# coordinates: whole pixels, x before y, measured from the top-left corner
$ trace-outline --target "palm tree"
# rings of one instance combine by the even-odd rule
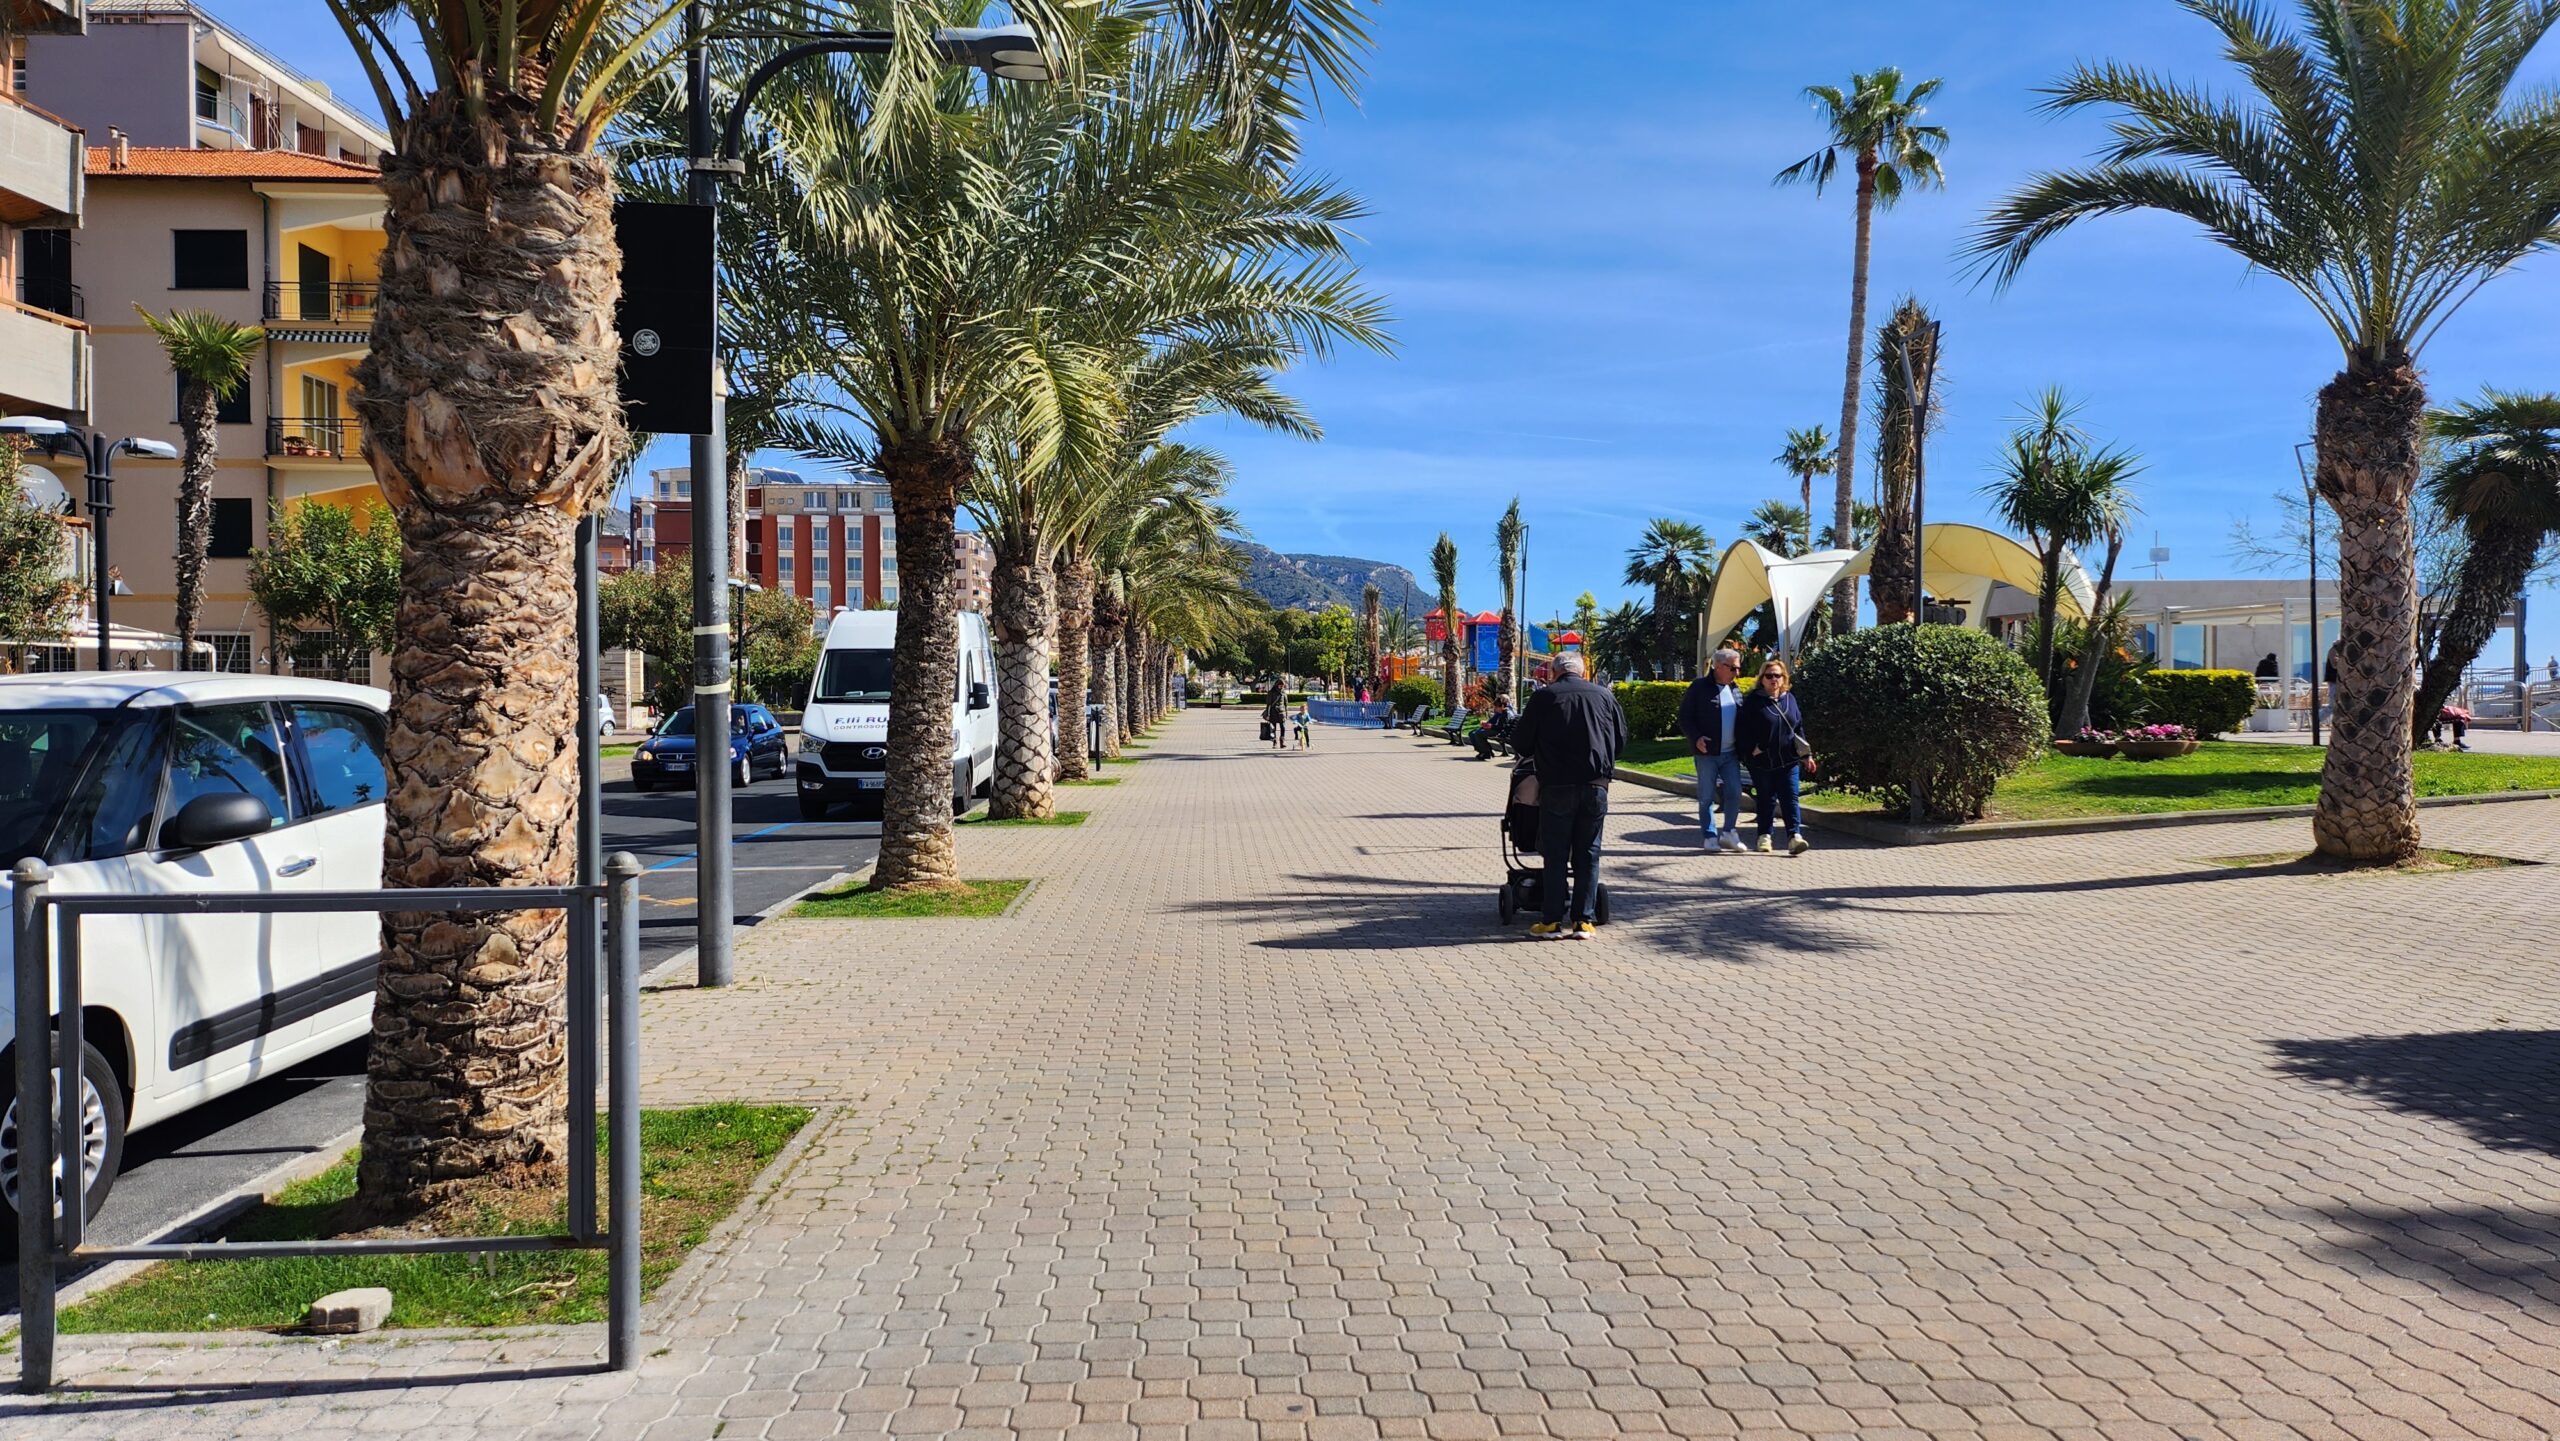
[[[1382,594],[1375,582],[1366,582],[1362,588],[1361,629],[1361,675],[1372,680],[1380,674],[1380,635]]]
[[[2134,455],[2118,449],[2098,449],[2076,422],[2078,407],[2057,388],[2041,392],[2026,424],[2011,432],[2000,460],[1997,478],[1981,491],[2002,523],[2032,539],[2039,555],[2040,573],[2035,640],[2038,673],[2050,696],[2065,558],[2122,523],[2128,503],[2125,486],[2141,467]]]
[[[1927,312],[1914,300],[1906,298],[1878,333],[1876,344],[1878,372],[1876,384],[1878,501],[1881,522],[1869,571],[1869,588],[1879,625],[1913,619],[1911,605],[1920,563],[1913,502],[1922,446],[1936,416],[1914,417],[1920,395],[1933,393],[1932,376],[1938,360],[1937,332]]]
[[[2444,704],[2524,587],[2548,538],[2560,530],[2560,394],[2519,394],[2490,389],[2478,400],[2429,417],[2430,432],[2453,449],[2427,480],[2432,500],[2464,523],[2469,541],[2440,628],[2437,645],[2420,680],[2413,712],[2412,739],[2424,739]]]
[[[1741,538],[1754,542],[1780,557],[1795,557],[1808,547],[1810,522],[1806,512],[1792,503],[1781,500],[1768,500],[1756,507],[1745,523]]]
[[[1699,573],[1712,564],[1713,541],[1698,525],[1669,518],[1657,518],[1651,522],[1637,545],[1630,549],[1624,575],[1625,584],[1651,586],[1654,596],[1651,613],[1655,629],[1653,653],[1662,679],[1681,679],[1683,646],[1679,632],[1686,606],[1698,586]]]
[[[2549,96],[2515,90],[2518,71],[2560,17],[2548,0],[2296,0],[2297,26],[2284,29],[2270,7],[2233,0],[2182,0],[2217,29],[2247,87],[2225,98],[2123,65],[2079,66],[2050,91],[2049,110],[2114,109],[2113,141],[2091,168],[2037,176],[1987,216],[1970,247],[1985,271],[2007,283],[2044,242],[2082,219],[2140,208],[2187,218],[2247,264],[2294,285],[2332,332],[2344,363],[2318,399],[2316,485],[2340,516],[2342,633],[2336,715],[2312,829],[2320,852],[2353,861],[2397,861],[2420,845],[2411,763],[2416,615],[2411,499],[2421,471],[2426,394],[2418,362],[2426,341],[2492,277],[2560,240],[2560,150]]]
[[[160,344],[179,380],[179,407],[183,446],[177,502],[176,616],[181,668],[193,670],[199,665],[194,646],[202,603],[212,521],[212,482],[218,462],[218,403],[239,391],[246,381],[249,365],[265,338],[262,328],[237,323],[205,310],[175,311],[162,318],[135,306]]]
[[[1812,486],[1815,480],[1835,467],[1838,459],[1828,433],[1820,425],[1788,431],[1786,447],[1774,458],[1774,462],[1799,481],[1801,492],[1801,511],[1803,518],[1802,549],[1793,554],[1809,553],[1814,547]]]
[[[1639,603],[1628,601],[1599,616],[1585,633],[1587,652],[1595,667],[1606,675],[1650,679],[1646,657],[1651,641],[1652,623],[1649,615]]]
[[[1497,523],[1495,535],[1497,562],[1502,580],[1503,599],[1497,642],[1502,695],[1516,699],[1519,693],[1519,664],[1520,634],[1516,615],[1520,556],[1526,532],[1516,495]]]
[[[1833,528],[1843,534],[1853,529],[1854,473],[1873,217],[1875,209],[1892,207],[1907,190],[1945,184],[1939,154],[1949,139],[1944,128],[1920,123],[1926,101],[1941,85],[1938,79],[1923,80],[1904,93],[1902,72],[1889,66],[1866,74],[1853,74],[1846,89],[1816,85],[1805,92],[1823,114],[1830,136],[1824,146],[1778,174],[1778,184],[1810,180],[1819,196],[1847,159],[1856,181],[1852,293],[1839,436],[1834,456],[1836,480]],[[1833,588],[1832,609],[1840,633],[1855,627],[1856,595],[1855,580],[1843,580]]]
[[[1455,713],[1464,706],[1463,693],[1460,687],[1460,640],[1462,633],[1462,618],[1458,608],[1459,554],[1453,541],[1444,530],[1437,539],[1431,554],[1431,564],[1443,621],[1442,658],[1444,697],[1451,712]]]

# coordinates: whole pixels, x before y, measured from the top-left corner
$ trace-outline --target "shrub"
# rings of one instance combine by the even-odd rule
[[[1631,681],[1614,683],[1613,689],[1627,717],[1631,740],[1658,739],[1676,728],[1679,705],[1689,683],[1672,681]]]
[[[1978,819],[1999,780],[2038,756],[2050,736],[2045,695],[2030,665],[1984,632],[1956,626],[1896,624],[1828,640],[1807,655],[1799,670],[1796,692],[1823,773],[1836,784],[1877,795],[1889,807],[1907,806],[1916,787],[1930,820]]]
[[[2149,715],[2151,703],[2143,683],[2153,663],[2149,657],[2122,644],[2102,651],[2098,681],[2091,695],[2089,726],[2097,730],[2111,730],[2135,724]],[[2053,721],[2059,725],[2059,711],[2068,699],[2070,688],[2077,682],[2079,659],[2086,645],[2087,632],[2081,623],[2063,619],[2057,626],[2055,694],[2050,697]]]
[[[1388,687],[1383,698],[1397,715],[1409,714],[1416,706],[1423,706],[1433,713],[1440,712],[1442,689],[1437,681],[1418,676],[1398,680]]]
[[[2208,738],[2242,727],[2256,706],[2256,680],[2250,673],[2237,670],[2152,670],[2142,677],[2148,705],[2145,720],[2188,726],[2200,737]]]

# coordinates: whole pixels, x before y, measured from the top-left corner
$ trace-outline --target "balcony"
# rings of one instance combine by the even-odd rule
[[[67,281],[22,277],[19,282],[17,298],[21,305],[68,319],[85,320],[85,299],[79,287]]]
[[[81,214],[85,159],[83,136],[49,114],[21,103],[0,86],[0,222],[21,225],[76,224]]]
[[[0,407],[7,411],[65,415],[85,414],[89,406],[90,354],[86,325],[51,312],[0,300]]]
[[[379,286],[375,281],[332,282],[325,285],[294,282],[269,282],[264,289],[263,318],[270,321],[301,322],[353,329],[369,329],[373,321]]]
[[[365,454],[360,422],[352,417],[317,418],[273,416],[268,420],[266,452],[272,458],[294,458],[330,461],[361,461]]]

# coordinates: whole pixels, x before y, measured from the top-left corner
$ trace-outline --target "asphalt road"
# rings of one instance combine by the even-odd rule
[[[280,1164],[313,1152],[361,1122],[364,1045],[354,1043],[129,1137],[120,1181],[87,1231],[93,1244],[127,1244],[153,1239],[187,1216]],[[604,804],[607,853],[630,851],[649,868],[641,881],[642,974],[694,946],[697,884],[693,794],[689,791],[634,792],[625,760],[608,760]],[[788,778],[759,781],[734,797],[736,923],[752,926],[757,913],[841,870],[869,862],[876,851],[877,822],[801,822]],[[14,1268],[0,1268],[0,1306],[15,1310]]]

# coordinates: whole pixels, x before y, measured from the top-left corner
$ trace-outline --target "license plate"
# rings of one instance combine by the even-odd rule
[[[879,790],[885,788],[885,776],[873,776],[858,778],[856,782],[857,789],[866,790]]]
[[[662,762],[665,769],[672,770],[686,770],[691,768],[692,762],[688,760],[676,760],[672,759]]]

